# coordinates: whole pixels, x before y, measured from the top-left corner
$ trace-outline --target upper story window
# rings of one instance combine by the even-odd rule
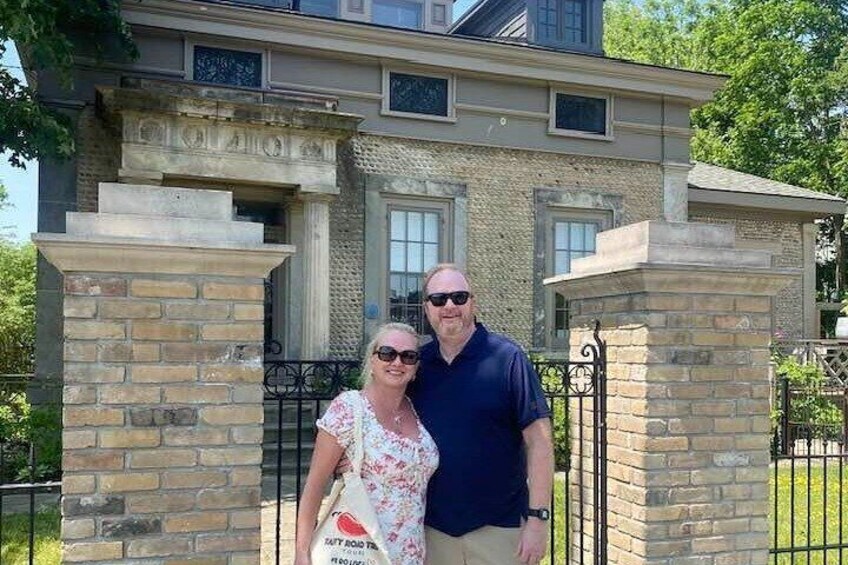
[[[193,79],[196,81],[244,87],[258,88],[262,87],[262,54],[258,52],[239,51],[235,50],[195,45],[193,52]]]
[[[551,102],[549,132],[558,134],[593,137],[594,138],[611,139],[611,98],[607,96],[595,96],[581,95],[565,92],[551,91]]]
[[[307,14],[329,17],[338,17],[339,13],[338,4],[337,0],[300,0],[300,12]]]
[[[430,119],[444,121],[454,121],[454,90],[453,79],[451,75],[422,74],[384,70],[383,99],[383,114]]]
[[[531,16],[534,16],[536,34],[535,41],[540,44],[556,47],[573,48],[580,50],[592,50],[599,49],[600,45],[593,45],[599,41],[601,30],[592,28],[600,26],[599,17],[602,4],[599,0],[535,0],[529,4],[535,7],[535,14],[531,9]]]
[[[414,29],[423,29],[423,4],[415,1],[407,0],[372,0],[372,22],[377,24]]]

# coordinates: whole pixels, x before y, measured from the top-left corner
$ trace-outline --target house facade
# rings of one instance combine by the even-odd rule
[[[481,2],[451,28],[452,5],[434,0],[302,0],[294,6],[278,6],[276,0],[148,0],[125,3],[123,13],[141,53],[138,60],[100,65],[82,56],[77,61],[75,89],[68,94],[46,76],[37,83],[40,95],[73,117],[78,125],[77,156],[69,162],[41,164],[39,232],[64,232],[66,213],[97,211],[97,184],[111,181],[233,191],[235,218],[264,222],[266,241],[295,244],[298,253],[272,275],[268,285],[266,340],[275,344],[275,354],[289,358],[356,358],[368,332],[386,320],[405,320],[426,332],[421,310],[421,275],[436,262],[453,261],[465,266],[472,278],[483,322],[550,356],[566,355],[569,300],[542,287],[543,278],[568,271],[571,260],[592,254],[598,231],[650,219],[734,223],[744,245],[774,250],[778,266],[805,267],[805,275],[776,299],[773,326],[796,337],[813,335],[815,219],[844,211],[844,201],[793,188],[752,181],[714,169],[689,163],[689,111],[710,99],[724,77],[636,64],[602,56],[601,0],[529,0],[525,3]],[[43,377],[61,374],[61,280],[52,267],[40,264],[38,366]]]

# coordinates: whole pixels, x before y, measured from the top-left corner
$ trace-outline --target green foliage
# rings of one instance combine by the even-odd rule
[[[555,470],[560,471],[564,470],[569,466],[570,449],[568,411],[568,400],[564,397],[549,397],[548,401],[552,414],[552,426],[554,450]],[[564,386],[560,372],[552,366],[540,374],[543,390],[550,391],[562,390]],[[541,361],[541,358],[534,356],[533,361]]]
[[[84,54],[100,60],[106,57],[114,58],[135,57],[137,53],[128,27],[120,18],[120,0],[0,0],[0,55],[4,54],[7,42],[15,42],[31,70],[37,73],[48,70],[51,79],[56,80],[66,89],[72,89],[72,68],[74,54]],[[30,87],[7,68],[0,68],[0,96],[5,101],[0,107],[0,151],[10,151],[9,161],[15,166],[23,167],[26,160],[43,157],[66,158],[73,153],[74,147],[70,120],[65,116],[45,106]]]
[[[34,343],[35,335],[36,266],[36,249],[30,242],[22,245],[0,240],[0,373],[15,373],[26,372],[28,363],[21,353],[20,345],[28,345]]]
[[[822,392],[828,380],[818,365],[801,363],[793,355],[781,358],[776,368],[777,377],[788,380],[790,393],[789,412],[789,423],[805,426],[805,430],[810,430],[811,437],[822,438],[833,438],[839,435],[842,430],[843,414],[839,407]],[[774,409],[772,415],[773,422],[783,416],[779,409]]]
[[[0,473],[0,483],[38,481],[58,478],[61,462],[61,413],[58,406],[48,405],[33,407],[27,400],[24,393],[16,392],[0,392],[0,438],[3,438],[4,463]],[[32,443],[35,455],[35,467],[31,469],[29,447]]]

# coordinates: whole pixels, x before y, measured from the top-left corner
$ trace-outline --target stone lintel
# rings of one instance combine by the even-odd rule
[[[207,242],[191,242],[169,243],[127,238],[113,238],[73,236],[66,234],[39,233],[33,235],[33,241],[46,259],[63,272],[122,273],[146,273],[235,276],[257,278],[264,278],[274,268],[295,252],[295,247],[290,245],[214,245]]]
[[[571,299],[585,299],[643,292],[769,296],[776,294],[794,279],[801,276],[801,269],[767,269],[721,268],[681,265],[654,265],[643,263],[619,267],[614,271],[589,274],[562,275],[545,279],[543,283]]]
[[[249,93],[232,89],[195,86],[182,83],[169,85],[166,81],[152,81],[146,80],[129,88],[107,87],[97,87],[98,103],[108,116],[118,117],[125,112],[192,117],[248,124],[317,129],[341,139],[354,135],[363,117],[354,114],[342,113],[334,110],[334,104],[304,95],[297,96],[280,93]]]
[[[302,185],[297,188],[297,196],[301,201],[320,202],[332,202],[333,198],[338,195],[340,191],[339,187],[335,185],[325,184],[320,185],[314,184]]]

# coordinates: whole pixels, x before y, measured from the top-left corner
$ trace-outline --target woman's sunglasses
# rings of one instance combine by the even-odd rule
[[[406,365],[413,365],[417,363],[420,357],[418,351],[412,350],[398,351],[392,347],[384,345],[376,348],[373,352],[380,360],[389,363],[393,362],[400,355],[401,362]]]
[[[449,298],[455,305],[460,306],[465,305],[471,296],[472,296],[470,292],[466,291],[456,291],[448,293],[435,293],[429,294],[426,298],[434,307],[444,307]]]

